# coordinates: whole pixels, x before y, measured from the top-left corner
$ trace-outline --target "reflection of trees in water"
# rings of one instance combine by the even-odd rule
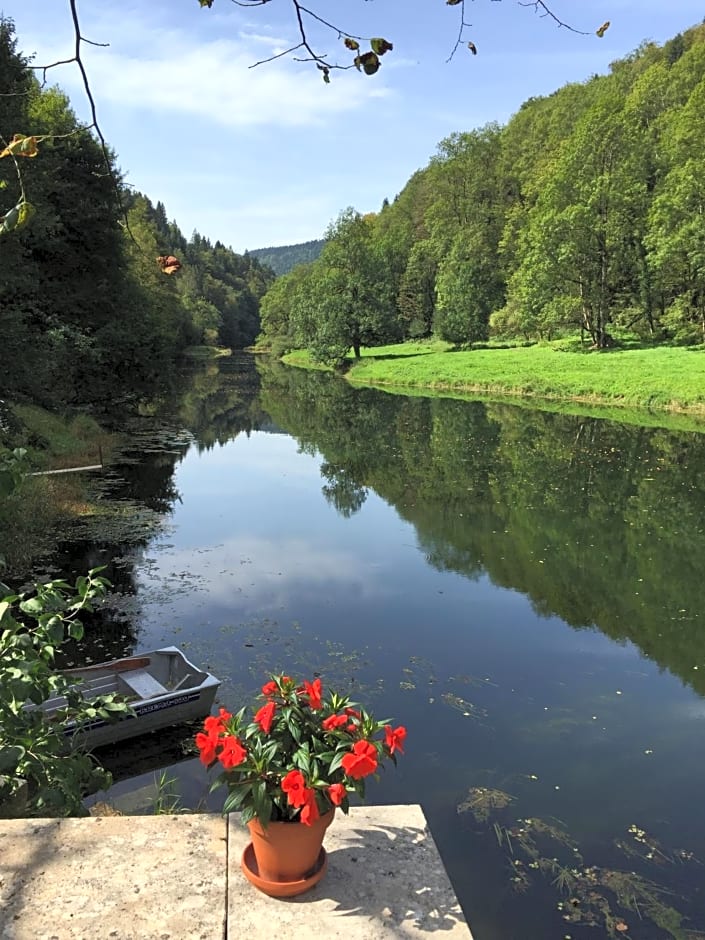
[[[133,564],[178,496],[173,475],[193,436],[203,449],[258,428],[291,432],[304,452],[322,455],[323,496],[346,518],[360,511],[371,488],[416,529],[420,546],[433,566],[474,578],[486,572],[494,583],[527,594],[539,615],[557,615],[576,628],[594,625],[617,640],[632,639],[644,653],[705,693],[705,673],[692,668],[705,660],[705,634],[695,628],[704,610],[699,561],[705,556],[705,438],[581,417],[530,411],[506,405],[397,396],[355,387],[329,374],[290,369],[259,357],[239,356],[181,377],[178,397],[129,427],[129,444],[105,477],[104,501],[123,505],[123,525],[113,525],[109,518],[95,519],[92,535],[76,539],[59,567],[71,575],[114,558],[119,561],[107,574],[118,586],[117,598],[137,598]],[[101,627],[100,634],[113,651],[125,640],[119,608]]]
[[[173,378],[169,395],[142,408],[151,414],[124,418],[120,429],[126,441],[102,476],[94,481],[96,514],[81,517],[57,550],[52,564],[72,578],[94,567],[106,565],[104,575],[113,583],[106,604],[84,618],[86,633],[79,650],[69,648],[65,658],[91,662],[117,658],[131,652],[137,645],[140,599],[134,572],[143,562],[145,552],[180,496],[173,477],[177,464],[183,460],[195,436],[199,448],[225,442],[270,420],[258,410],[259,377],[250,357],[233,357],[222,369],[212,364]]]
[[[260,378],[252,355],[236,354],[192,373],[190,382],[180,397],[178,404],[178,415],[181,422],[193,435],[199,450],[208,449],[218,444],[225,444],[243,432],[248,435],[253,431],[267,426],[270,418],[260,410],[259,399]]]
[[[325,499],[331,505],[345,518],[349,518],[361,509],[367,497],[367,487],[358,483],[352,475],[345,467],[334,466],[324,461],[320,468],[322,477],[327,481],[322,490]]]
[[[616,640],[632,640],[645,654],[705,693],[705,673],[693,672],[693,665],[705,661],[705,634],[696,627],[704,612],[701,566],[705,551],[705,436],[632,426],[593,418],[538,412],[505,405],[393,396],[367,389],[356,389],[333,376],[277,367],[262,370],[262,402],[275,421],[290,432],[306,452],[323,454],[324,495],[346,517],[361,507],[361,495],[371,488],[416,527],[420,546],[433,566],[475,578],[486,572],[495,584],[526,593],[541,616],[557,615],[576,628],[594,625]]]

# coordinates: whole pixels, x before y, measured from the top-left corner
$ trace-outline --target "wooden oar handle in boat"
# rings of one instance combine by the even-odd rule
[[[87,671],[107,671],[120,672],[144,668],[150,665],[151,661],[149,657],[130,657],[110,662],[85,666],[73,669],[61,670],[66,674],[83,673]]]

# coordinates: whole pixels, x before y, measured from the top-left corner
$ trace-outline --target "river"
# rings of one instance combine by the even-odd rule
[[[313,675],[408,728],[406,755],[367,788],[370,802],[420,802],[477,940],[542,940],[604,936],[638,938],[705,937],[705,835],[702,799],[705,777],[705,436],[502,404],[402,396],[352,387],[341,379],[239,356],[198,371],[147,417],[129,423],[129,442],[100,482],[106,504],[123,505],[135,523],[129,536],[76,534],[57,551],[57,565],[76,571],[105,561],[116,591],[81,654],[97,660],[175,642],[223,680],[219,701],[233,710],[246,702],[272,671]],[[121,754],[122,777],[106,798],[130,812],[154,786],[154,771],[164,767],[183,806],[219,809],[223,793],[209,794],[205,771],[187,748],[167,738],[153,746],[150,772],[136,774],[148,747]]]

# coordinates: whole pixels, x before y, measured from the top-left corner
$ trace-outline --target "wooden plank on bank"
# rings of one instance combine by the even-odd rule
[[[91,465],[79,467],[61,469],[42,471],[36,471],[31,473],[30,476],[48,475],[52,475],[97,470],[103,470],[103,464],[97,464],[95,465]]]

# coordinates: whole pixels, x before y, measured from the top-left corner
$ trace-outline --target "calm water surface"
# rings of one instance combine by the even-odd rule
[[[477,940],[603,937],[705,937],[705,832],[705,437],[492,404],[404,397],[352,388],[338,378],[257,364],[243,357],[197,374],[156,417],[134,424],[130,444],[111,469],[106,496],[131,500],[162,522],[160,529],[125,546],[106,540],[72,544],[72,565],[77,568],[109,558],[118,593],[112,600],[109,623],[88,652],[96,659],[175,642],[222,678],[221,703],[236,709],[256,691],[268,672],[321,673],[326,684],[351,691],[378,713],[408,726],[407,755],[368,787],[370,802],[421,802]],[[184,805],[220,808],[222,795],[211,796],[199,761],[143,743],[122,758],[152,755],[155,769],[168,764]],[[153,784],[152,772],[118,782],[110,798],[133,811]]]

